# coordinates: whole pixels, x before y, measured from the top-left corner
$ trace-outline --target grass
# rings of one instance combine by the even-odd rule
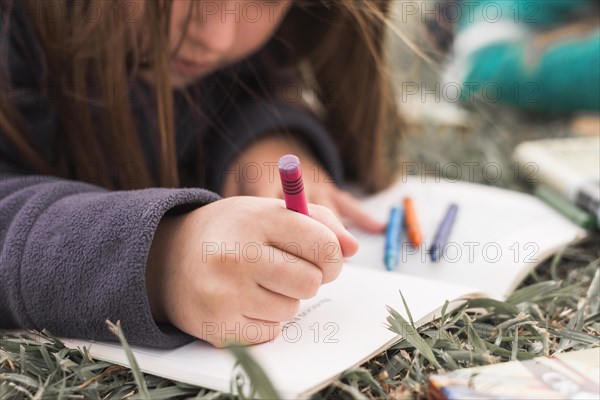
[[[405,338],[393,347],[358,368],[347,371],[331,385],[315,395],[314,399],[389,399],[419,398],[425,395],[427,377],[433,373],[512,360],[521,360],[600,345],[600,237],[596,234],[583,242],[565,249],[533,271],[519,289],[503,302],[487,299],[476,299],[422,327],[416,327],[391,308],[388,319],[389,327]],[[86,351],[68,349],[48,331],[31,332],[17,336],[5,334],[0,337],[0,399],[169,399],[173,398],[206,399],[227,399],[231,396],[140,373],[138,368],[131,369],[92,360]],[[263,398],[277,397],[267,378],[243,348],[232,348],[233,352]],[[109,328],[119,335],[119,326],[110,324]],[[125,337],[119,336],[126,350]]]

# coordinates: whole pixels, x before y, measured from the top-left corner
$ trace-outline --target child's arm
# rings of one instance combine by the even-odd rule
[[[6,121],[0,119],[0,328],[48,328],[54,335],[99,339],[115,339],[103,323],[106,319],[122,321],[125,335],[134,343],[158,347],[172,347],[189,342],[193,338],[172,327],[159,325],[153,319],[146,295],[145,273],[147,257],[155,230],[164,214],[179,207],[194,208],[218,199],[217,195],[206,190],[151,189],[139,191],[110,192],[102,188],[80,182],[33,174],[3,131]],[[35,142],[45,151],[50,163],[53,149],[58,147],[56,136],[58,126],[51,99],[40,92],[41,67],[33,29],[21,18],[23,13],[8,13],[11,21],[9,31],[4,18],[0,18],[0,61],[11,73],[10,80],[2,73],[2,112],[9,103],[19,111]]]
[[[156,228],[165,214],[170,211],[175,212],[177,207],[194,208],[218,199],[216,195],[206,190],[194,189],[178,190],[168,189],[110,192],[92,185],[53,177],[33,175],[5,163],[0,163],[2,173],[0,187],[0,328],[48,328],[54,335],[86,338],[115,340],[104,324],[105,319],[122,320],[124,333],[131,342],[156,347],[173,347],[189,342],[193,338],[169,326],[157,324],[153,319],[146,294],[145,270],[147,258]],[[6,160],[3,147],[0,152],[0,160]]]
[[[92,185],[49,177],[29,175],[13,169],[10,174],[3,168],[3,178],[0,182],[0,245],[0,328],[47,328],[55,335],[103,340],[115,340],[104,325],[104,320],[121,321],[125,335],[133,343],[156,347],[175,347],[198,337],[221,347],[226,339],[254,343],[273,339],[281,331],[280,323],[294,317],[300,300],[314,296],[321,285],[333,280],[340,272],[344,257],[356,253],[358,243],[326,208],[310,205],[311,218],[287,210],[281,200],[249,197],[237,197],[213,202],[217,197],[208,191],[197,189],[155,189],[110,192]],[[258,323],[260,335],[245,335],[246,327],[254,328]]]
[[[189,328],[186,322],[171,315],[174,310],[189,310],[204,300],[206,307],[197,310],[199,317],[217,316],[225,321],[240,317],[236,295],[232,295],[215,304],[213,295],[181,290],[181,284],[196,283],[198,288],[214,286],[216,278],[224,289],[256,283],[253,275],[238,274],[238,270],[263,272],[270,267],[280,265],[285,252],[277,251],[279,263],[270,263],[267,252],[259,269],[255,259],[240,258],[253,255],[252,248],[243,248],[232,257],[240,261],[228,266],[236,275],[218,275],[222,269],[212,261],[221,259],[215,256],[205,262],[198,251],[202,245],[198,242],[187,248],[180,246],[194,238],[224,246],[219,250],[236,250],[240,238],[222,234],[231,231],[244,233],[243,239],[262,246],[266,238],[282,245],[310,238],[316,241],[327,239],[335,245],[339,239],[326,224],[307,217],[295,227],[305,233],[305,238],[285,236],[284,225],[278,225],[282,231],[263,232],[275,224],[260,227],[256,214],[273,213],[274,204],[262,199],[238,199],[235,204],[215,202],[216,207],[204,209],[205,205],[219,199],[213,192],[199,189],[150,189],[134,191],[111,191],[85,183],[32,173],[6,136],[0,131],[0,328],[48,328],[54,335],[102,340],[115,340],[103,322],[107,319],[122,322],[124,333],[131,343],[164,348],[178,346],[194,339],[171,325],[154,321],[171,321],[179,328],[202,338],[202,332]],[[37,143],[50,152],[57,147],[56,134],[58,127],[51,105],[43,101],[38,89],[36,63],[28,62],[10,45],[13,90],[9,100],[21,113]],[[316,279],[321,274],[329,282],[339,270],[339,261],[332,269],[320,268],[318,256],[315,262],[302,262],[312,280],[297,279],[292,281],[264,282],[264,286],[278,290],[280,284],[292,283],[281,288],[292,296],[308,296],[314,292]],[[249,294],[244,304],[259,309],[264,296]],[[278,303],[294,304],[295,300],[288,296],[269,304],[279,309]],[[282,223],[292,213],[278,206]],[[159,293],[171,303],[163,305],[153,293]],[[264,317],[278,321],[283,314],[272,315],[273,310]],[[346,247],[357,245],[346,237]],[[181,231],[186,238],[172,242],[172,237],[181,237]],[[157,273],[162,277],[158,280],[152,279]],[[319,217],[319,210],[313,210],[315,217]],[[292,274],[304,268],[300,265]]]

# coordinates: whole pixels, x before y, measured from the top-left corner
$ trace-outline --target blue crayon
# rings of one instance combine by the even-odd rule
[[[396,268],[400,257],[401,242],[400,240],[402,232],[403,220],[403,208],[399,206],[394,206],[391,210],[386,232],[386,239],[384,260],[387,271],[390,271]]]
[[[442,221],[435,236],[431,247],[429,251],[432,261],[437,262],[442,258],[443,252],[445,247],[448,242],[449,236],[451,232],[455,219],[458,209],[457,205],[453,204],[448,208],[447,213]]]

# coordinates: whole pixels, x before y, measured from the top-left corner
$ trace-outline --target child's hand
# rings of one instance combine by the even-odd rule
[[[304,184],[308,202],[326,206],[332,210],[336,216],[368,232],[382,232],[385,228],[385,224],[376,220],[364,210],[358,201],[350,194],[338,188],[323,167],[319,165],[304,147],[291,139],[277,136],[270,136],[255,143],[245,150],[235,162],[234,169],[237,173],[227,174],[223,189],[223,197],[240,196],[251,196],[283,198],[281,184],[277,167],[277,161],[283,154],[292,153],[299,156],[303,169]]]
[[[320,286],[335,279],[341,271],[343,258],[353,255],[358,249],[358,242],[326,207],[309,204],[310,217],[287,210],[282,200],[251,197],[233,197],[215,202],[180,216],[165,217],[157,230],[149,256],[147,268],[147,293],[154,318],[161,322],[170,323],[186,333],[221,347],[229,342],[258,343],[273,340],[281,331],[281,322],[292,319],[297,313],[300,299],[307,299],[315,296]]]

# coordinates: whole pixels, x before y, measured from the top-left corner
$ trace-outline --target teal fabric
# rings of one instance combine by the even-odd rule
[[[468,103],[477,98],[494,103],[498,102],[511,104],[523,108],[542,112],[567,113],[578,111],[600,111],[600,31],[596,30],[586,35],[574,38],[564,38],[542,49],[535,49],[531,43],[539,33],[570,22],[575,15],[598,12],[598,0],[529,0],[499,1],[463,1],[463,7],[470,3],[472,9],[469,13],[463,12],[459,25],[459,32],[474,24],[484,23],[493,24],[500,12],[505,22],[514,21],[519,28],[523,28],[531,34],[517,41],[496,42],[467,56],[466,61],[467,67],[463,82],[462,101]]]
[[[487,47],[475,53],[471,58],[471,68],[463,83],[464,88],[460,99],[464,102],[471,102],[476,96],[492,103],[498,102],[514,104],[527,109],[545,112],[570,112],[581,110],[600,111],[600,31],[595,31],[592,35],[578,40],[573,40],[557,43],[546,49],[538,60],[533,60],[532,65],[526,65],[528,51],[525,43],[501,43]]]
[[[597,0],[473,0],[467,0],[459,2],[460,13],[459,30],[463,30],[473,23],[482,22],[487,22],[494,23],[500,20],[505,21],[510,21],[520,24],[527,24],[532,29],[540,29],[549,27],[563,23],[566,19],[570,18],[588,8],[593,9]]]

